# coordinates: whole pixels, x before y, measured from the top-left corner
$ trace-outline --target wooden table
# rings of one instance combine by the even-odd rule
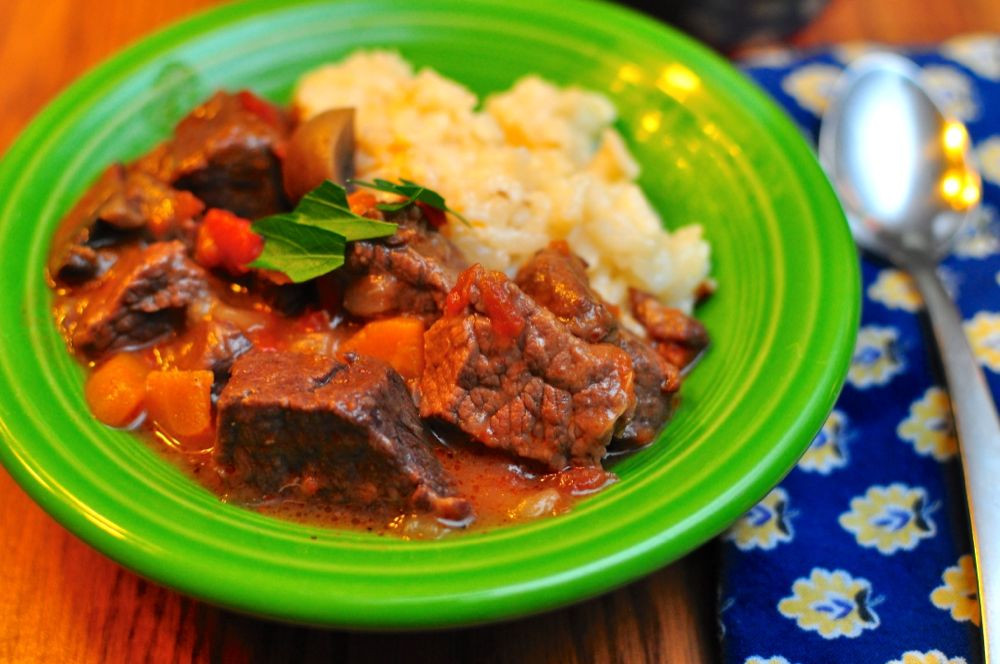
[[[715,617],[714,547],[710,544],[675,564],[615,592],[561,611],[496,626],[425,634],[377,635],[293,627],[250,618],[208,606],[146,581],[100,555],[59,527],[0,469],[0,571],[0,662],[201,662],[426,661],[553,662],[693,662],[717,660]],[[123,46],[167,22],[216,3],[212,0],[174,0],[170,2],[137,2],[133,0],[0,0],[0,152],[55,94],[85,70]],[[1000,31],[1000,4],[993,0],[833,0],[818,20],[790,41],[803,46],[854,39],[894,42],[933,42],[964,31]]]

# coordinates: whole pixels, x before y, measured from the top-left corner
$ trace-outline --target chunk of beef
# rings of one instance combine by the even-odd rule
[[[570,252],[567,243],[558,241],[539,251],[521,267],[516,277],[516,284],[539,304],[549,310],[579,338],[594,343],[607,339],[618,327],[617,318],[604,301],[590,286],[584,261]]]
[[[101,250],[140,240],[181,238],[190,241],[194,232],[194,219],[204,208],[203,203],[189,192],[177,190],[138,168],[117,164],[108,168],[69,214],[56,235],[49,267],[54,278],[63,283],[78,284],[97,277],[113,263],[116,257],[115,253]]]
[[[538,303],[548,309],[578,337],[591,342],[603,341],[616,345],[628,354],[633,365],[636,406],[634,411],[622,418],[614,438],[620,445],[639,446],[650,443],[668,419],[673,409],[674,396],[681,382],[678,369],[666,361],[644,340],[620,326],[609,306],[590,286],[585,263],[571,252],[564,242],[554,242],[547,248],[540,250],[521,267],[516,278],[517,284]]]
[[[223,388],[230,378],[232,367],[237,358],[252,349],[252,342],[245,336],[243,332],[230,323],[218,321],[212,321],[205,328],[203,336],[195,339],[193,348],[198,357],[197,361],[200,366],[213,372],[214,378],[212,392],[213,396],[219,396]]]
[[[709,339],[705,327],[698,321],[678,309],[665,306],[649,294],[630,288],[630,305],[634,316],[646,329],[649,335],[656,343],[657,349],[666,360],[681,368],[686,366],[708,345]]]
[[[74,347],[88,356],[97,357],[108,351],[142,345],[161,338],[183,325],[186,306],[206,292],[206,277],[203,270],[186,257],[184,245],[177,241],[150,244],[144,248],[136,246],[125,248],[114,265],[101,277],[100,284],[79,294],[80,309],[78,317],[68,322],[72,327],[71,339]]]
[[[625,328],[620,328],[609,341],[625,351],[631,359],[635,378],[636,408],[630,416],[621,421],[621,428],[615,435],[615,440],[623,447],[638,447],[651,443],[671,416],[681,381],[679,369],[667,361],[645,340],[640,338]]]
[[[148,236],[159,239],[170,237],[190,235],[193,231],[192,219],[203,211],[205,205],[190,192],[177,190],[152,175],[133,169],[125,169],[120,184],[95,213],[98,219],[121,231],[144,230]]]
[[[175,188],[192,192],[208,206],[226,209],[244,218],[254,219],[286,210],[289,206],[283,191],[280,161],[274,150],[288,136],[285,120],[278,110],[248,93],[233,94],[218,92],[181,121],[176,128],[172,139],[159,156],[160,162],[156,167]]]
[[[347,282],[344,293],[344,307],[351,315],[367,319],[406,314],[421,316],[428,322],[439,317],[447,294],[454,285],[458,274],[469,265],[457,248],[444,236],[429,227],[420,209],[414,205],[398,215],[389,215],[387,220],[399,223],[399,228],[394,235],[380,240],[356,242],[350,245],[346,259]]]
[[[240,357],[233,366],[232,376],[218,402],[219,421],[216,460],[233,495],[244,501],[271,497],[297,486],[303,496],[387,512],[418,508],[446,519],[461,520],[469,515],[468,501],[455,496],[452,487],[429,447],[429,441],[403,379],[384,362],[369,357],[349,355],[346,363],[325,356],[287,352],[252,351]]]
[[[633,371],[627,354],[611,344],[589,344],[574,336],[565,326],[500,273],[475,265],[461,275],[443,316],[425,334],[425,369],[420,381],[421,415],[449,422],[482,443],[559,470],[567,465],[596,465],[604,455],[620,418],[634,408]]]
[[[78,285],[96,277],[103,273],[116,260],[116,255],[111,252],[100,252],[85,244],[72,244],[64,250],[59,258],[55,263],[54,278],[61,283],[69,285]]]

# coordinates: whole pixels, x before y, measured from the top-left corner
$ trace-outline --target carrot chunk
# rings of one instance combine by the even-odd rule
[[[85,386],[85,397],[92,413],[102,422],[111,426],[122,427],[134,421],[141,412],[145,395],[145,383],[149,367],[139,358],[126,352],[114,356],[98,367],[89,377]]]
[[[340,347],[341,353],[351,352],[376,357],[385,361],[389,364],[406,379],[416,379],[422,374],[424,363],[423,341],[424,325],[420,319],[409,317],[396,317],[371,322],[366,325]]]
[[[147,411],[152,420],[167,433],[178,438],[197,438],[210,432],[212,425],[211,400],[211,389],[213,381],[213,372],[205,370],[183,371],[179,370],[151,371],[145,381]]]

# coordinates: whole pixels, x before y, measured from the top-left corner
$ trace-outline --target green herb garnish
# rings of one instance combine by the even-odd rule
[[[335,270],[344,264],[346,242],[389,236],[396,232],[397,224],[369,219],[351,212],[345,188],[330,181],[326,181],[302,198],[294,211],[262,218],[253,223],[252,230],[265,239],[263,252],[248,266],[282,272],[295,282],[303,282]]]
[[[399,184],[377,178],[372,182],[368,182],[356,180],[350,180],[352,184],[379,191],[398,195],[407,199],[399,202],[378,204],[377,208],[383,211],[389,211],[393,212],[401,210],[415,203],[420,202],[440,211],[453,215],[467,226],[471,225],[462,215],[447,206],[443,197],[438,193],[412,181],[401,179]]]

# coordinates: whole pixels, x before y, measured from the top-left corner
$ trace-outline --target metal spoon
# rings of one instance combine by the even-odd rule
[[[986,661],[1000,662],[1000,428],[993,399],[963,331],[962,319],[936,272],[937,261],[948,252],[952,240],[980,199],[980,178],[969,158],[969,138],[962,123],[947,119],[918,82],[919,69],[909,59],[882,53],[863,57],[846,71],[823,118],[819,141],[819,156],[845,207],[853,234],[860,247],[881,255],[911,274],[922,295],[942,359],[960,445],[971,519],[973,542],[977,563]]]

